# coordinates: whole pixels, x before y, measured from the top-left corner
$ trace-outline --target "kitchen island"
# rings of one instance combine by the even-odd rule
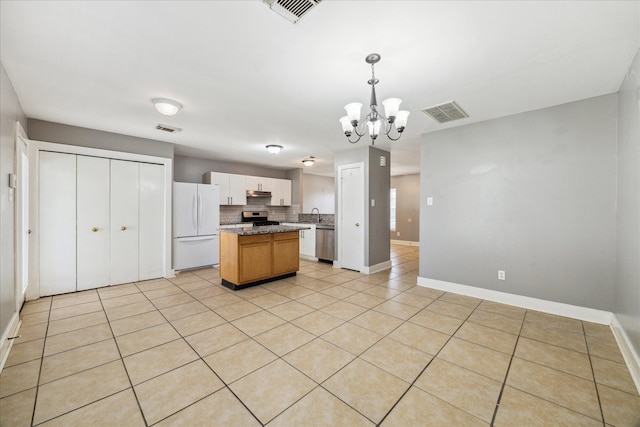
[[[309,228],[302,226],[270,225],[244,228],[220,229],[220,274],[223,286],[236,290],[294,276],[299,269],[299,231]]]

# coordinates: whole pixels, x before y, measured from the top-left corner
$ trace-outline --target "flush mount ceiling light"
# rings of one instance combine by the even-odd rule
[[[303,164],[307,167],[313,166],[315,160],[314,156],[308,156],[310,157],[302,161]]]
[[[340,120],[345,135],[351,143],[357,143],[367,130],[371,138],[371,144],[373,145],[381,130],[383,121],[385,122],[382,131],[390,140],[395,141],[399,139],[406,126],[409,111],[399,111],[399,107],[401,100],[397,98],[391,98],[387,99],[382,102],[386,113],[386,116],[377,110],[377,102],[375,90],[375,85],[380,81],[375,78],[374,69],[374,65],[380,61],[381,55],[373,53],[364,58],[366,62],[371,65],[372,76],[368,83],[371,87],[370,110],[369,114],[365,116],[364,121],[360,121],[362,103],[351,103],[345,106],[348,115],[343,117]],[[398,136],[395,138],[389,135],[394,125]],[[357,140],[351,140],[351,136],[354,132],[357,136]]]
[[[158,112],[164,115],[169,116],[173,116],[182,108],[181,104],[173,100],[164,98],[156,98],[152,100]]]
[[[269,144],[271,145],[267,145],[266,148],[271,154],[278,154],[283,148],[283,147],[279,145]]]

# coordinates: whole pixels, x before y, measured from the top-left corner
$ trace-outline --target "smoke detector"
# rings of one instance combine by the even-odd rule
[[[263,0],[263,3],[269,6],[269,8],[291,22],[295,24],[313,8],[319,4],[322,0]]]
[[[157,130],[159,130],[170,133],[176,133],[181,131],[182,129],[180,128],[168,126],[169,125],[158,124],[156,127]]]
[[[455,101],[451,101],[446,103],[422,109],[423,112],[432,118],[439,123],[444,123],[460,119],[469,117],[467,113],[458,106]]]

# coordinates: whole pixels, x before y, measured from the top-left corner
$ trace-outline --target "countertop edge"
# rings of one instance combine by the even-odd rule
[[[219,231],[222,233],[228,233],[242,235],[251,235],[268,234],[272,234],[290,232],[310,229],[309,227],[299,226],[270,225],[268,226],[256,226],[252,227],[240,228],[220,229]]]

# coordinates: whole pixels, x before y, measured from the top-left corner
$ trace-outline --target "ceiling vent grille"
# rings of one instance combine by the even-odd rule
[[[291,22],[295,24],[313,8],[319,4],[322,0],[263,0],[263,3],[267,4],[270,8],[272,10]]]
[[[156,127],[157,130],[159,130],[170,133],[176,133],[181,131],[182,129],[180,128],[168,126],[169,125],[158,124]]]
[[[426,108],[421,110],[426,114],[432,118],[439,123],[444,123],[464,118],[469,117],[467,113],[458,106],[454,101],[451,101],[446,103]]]

